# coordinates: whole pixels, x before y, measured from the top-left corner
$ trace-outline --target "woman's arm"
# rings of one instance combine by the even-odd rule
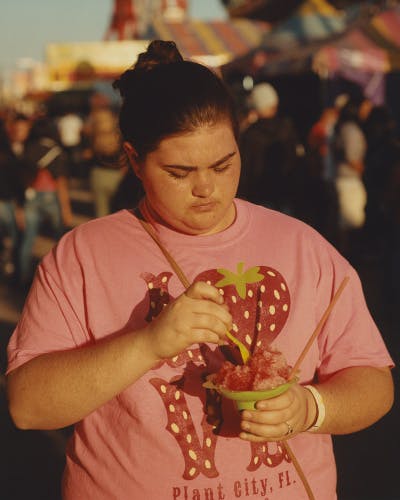
[[[73,424],[81,419],[122,391],[152,367],[157,361],[143,340],[142,332],[136,332],[110,339],[102,340],[96,344],[66,351],[54,352],[41,355],[31,360],[12,371],[7,377],[8,396],[10,413],[17,427],[24,429],[55,429]]]
[[[361,430],[373,424],[389,411],[393,404],[394,392],[392,376],[389,368],[378,368],[366,366],[346,368],[336,373],[321,384],[315,385],[323,400],[326,411],[325,419],[317,432],[329,434],[347,434]],[[242,416],[242,426],[243,432],[239,437],[251,441],[276,441],[287,437],[288,426],[286,422],[293,428],[293,435],[307,430],[315,421],[317,417],[317,407],[314,399],[309,390],[297,384],[286,393],[273,399],[258,402],[257,411],[243,411]]]
[[[80,420],[124,390],[159,362],[176,355],[193,344],[205,342],[219,343],[224,342],[226,330],[231,327],[232,318],[223,304],[223,300],[217,289],[205,283],[198,282],[165,308],[160,315],[145,328],[116,337],[104,339],[92,345],[70,350],[43,354],[29,361],[9,373],[7,380],[10,413],[16,425],[23,429],[54,429],[70,425]]]
[[[363,366],[344,369],[338,372],[322,384],[316,386],[322,397],[326,408],[326,416],[324,422],[319,430],[320,433],[339,434],[347,434],[361,430],[373,424],[386,414],[392,408],[394,397],[393,379],[389,368],[380,368]]]

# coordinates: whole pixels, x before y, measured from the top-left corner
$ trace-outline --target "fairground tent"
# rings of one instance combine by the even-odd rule
[[[251,20],[243,18],[224,21],[204,21],[196,19],[190,19],[179,22],[167,22],[160,19],[154,19],[148,34],[148,39],[172,40],[176,42],[181,52],[185,58],[193,59],[213,67],[218,67],[247,54],[261,45],[264,35],[270,27],[264,21]]]
[[[265,33],[259,47],[238,58],[224,67],[225,75],[234,71],[252,75],[260,80],[284,74],[295,74],[310,70],[316,71],[321,78],[329,78],[340,76],[354,81],[363,87],[365,94],[378,103],[383,101],[383,84],[386,73],[400,70],[400,7],[396,5],[390,8],[367,2],[357,3],[340,11],[324,0],[310,0],[302,3],[290,17],[275,25]]]
[[[220,67],[236,58],[244,56],[254,49],[260,46],[263,36],[267,29],[266,23],[257,20],[241,19],[222,21],[205,21],[190,19],[179,22],[167,22],[160,19],[155,19],[150,28],[145,39],[90,42],[62,43],[48,43],[46,50],[46,60],[50,73],[50,79],[54,89],[63,88],[77,82],[86,82],[98,78],[111,80],[133,64],[138,54],[144,51],[151,39],[174,40],[185,58],[196,60],[212,67]]]

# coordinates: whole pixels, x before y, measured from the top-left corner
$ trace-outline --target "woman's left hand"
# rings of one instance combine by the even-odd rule
[[[290,438],[299,433],[304,431],[310,427],[316,416],[316,405],[310,392],[302,386],[295,384],[286,392],[274,398],[260,401],[256,404],[256,410],[244,410],[241,414],[241,425],[242,431],[239,436],[242,439],[253,442],[274,441],[281,441]]]

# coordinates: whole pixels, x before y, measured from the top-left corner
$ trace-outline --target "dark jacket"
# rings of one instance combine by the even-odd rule
[[[277,209],[284,208],[287,202],[287,189],[291,174],[296,165],[296,157],[297,135],[291,120],[284,117],[277,116],[272,118],[263,118],[249,126],[242,134],[240,141],[240,150],[242,162],[241,180],[239,186],[238,195],[252,202]]]

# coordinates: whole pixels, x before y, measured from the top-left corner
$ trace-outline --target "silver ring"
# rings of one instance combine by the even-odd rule
[[[294,431],[293,427],[286,421],[284,423],[286,424],[287,428],[287,433],[286,431],[285,436],[287,436],[291,435]]]

